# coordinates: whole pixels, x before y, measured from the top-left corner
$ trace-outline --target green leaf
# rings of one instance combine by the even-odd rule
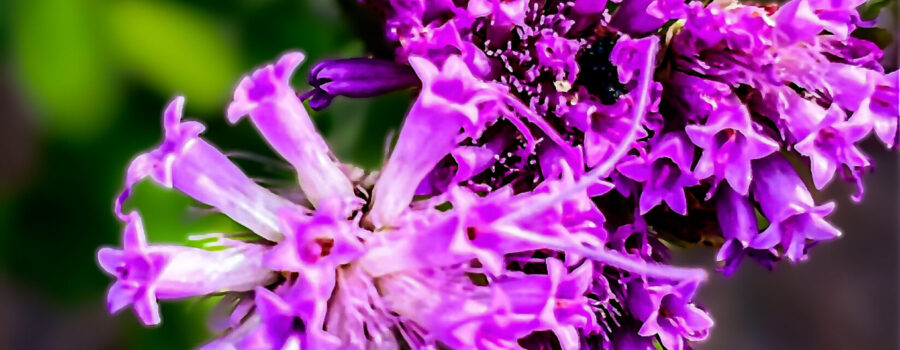
[[[653,341],[653,345],[655,350],[667,350],[661,343],[658,337],[654,337]]]
[[[762,231],[766,229],[767,229],[770,224],[769,220],[756,208],[754,208],[755,217],[758,230]]]
[[[867,20],[871,20],[876,18],[880,14],[883,9],[888,7],[897,1],[893,0],[869,0],[859,8],[859,12],[862,19]]]
[[[187,107],[205,112],[220,111],[240,75],[239,52],[227,38],[226,33],[212,17],[185,5],[163,2],[139,1],[124,1],[110,4],[107,13],[108,31],[116,59],[122,64],[164,95],[184,94],[188,100]]]
[[[96,9],[92,2],[84,0],[20,0],[12,7],[16,14],[12,19],[12,52],[23,89],[41,115],[47,128],[53,133],[67,139],[88,139],[102,132],[109,125],[119,99],[118,86],[105,58],[101,41],[97,34],[101,28],[95,28],[96,18]]]

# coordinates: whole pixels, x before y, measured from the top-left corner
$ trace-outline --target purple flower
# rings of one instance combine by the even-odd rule
[[[869,160],[857,148],[855,144],[868,134],[867,125],[846,121],[844,111],[832,105],[817,124],[814,130],[796,144],[795,148],[799,153],[809,157],[813,181],[817,189],[823,188],[831,179],[834,173],[840,165],[845,164],[852,169],[869,166]]]
[[[717,256],[717,260],[724,262],[717,270],[721,272],[724,276],[730,276],[735,273],[745,258],[749,257],[771,272],[774,268],[775,263],[779,261],[779,257],[769,249],[762,249],[744,248],[737,244],[729,244],[726,242],[727,246],[723,244],[722,248]]]
[[[115,312],[130,304],[134,304],[136,313],[143,323],[148,325],[159,324],[160,318],[156,298],[154,285],[159,276],[160,272],[168,263],[167,258],[161,254],[150,255],[147,251],[147,245],[140,216],[136,213],[130,213],[128,217],[128,223],[123,234],[123,250],[108,248],[102,248],[98,253],[98,258],[100,265],[107,273],[115,275],[119,279],[110,289],[108,295],[108,307],[111,312]]]
[[[683,1],[664,0],[623,0],[613,15],[609,23],[610,27],[614,28],[629,35],[641,36],[647,34],[660,28],[667,20],[681,17],[685,9],[685,5]]]
[[[727,86],[713,82],[707,83],[716,87],[715,91],[727,91],[723,93],[704,95],[700,99],[706,98],[708,102],[686,101],[689,106],[703,105],[707,102],[712,106],[708,112],[708,117],[704,125],[689,125],[685,130],[691,141],[704,150],[695,168],[695,176],[701,179],[714,176],[714,184],[725,178],[733,189],[742,194],[747,194],[752,179],[751,172],[751,161],[764,157],[778,150],[778,144],[769,138],[758,133],[747,109],[730,90]]]
[[[396,144],[387,162],[374,192],[372,216],[370,220],[377,226],[388,226],[411,201],[416,188],[408,184],[418,184],[441,159],[452,151],[460,141],[466,137],[477,136],[488,122],[499,117],[498,113],[492,113],[490,109],[496,108],[498,95],[503,93],[498,87],[475,78],[459,56],[450,56],[440,69],[424,58],[413,57],[409,60],[423,84],[422,92],[407,115]],[[430,145],[425,150],[420,146],[424,144]]]
[[[450,11],[457,15],[462,16],[456,21],[449,21],[445,23],[433,23],[426,27],[421,23],[423,14],[416,13],[416,18],[406,17],[397,21],[414,23],[411,28],[402,29],[412,31],[411,35],[406,36],[397,43],[401,46],[397,52],[398,60],[405,64],[409,64],[409,58],[414,56],[427,58],[436,65],[440,65],[450,56],[460,56],[474,75],[481,77],[490,74],[491,67],[485,52],[478,49],[471,41],[463,40],[457,23],[471,23],[475,19],[465,14],[465,10],[453,7]],[[440,1],[433,1],[435,14],[439,14],[445,10],[438,10]]]
[[[656,56],[655,47],[659,42],[653,39],[634,39],[626,35],[618,39],[610,55],[610,61],[617,66],[618,76],[621,83],[628,83],[642,71],[646,69],[643,58],[648,55]]]
[[[771,270],[777,258],[773,253],[765,249],[753,249],[748,246],[757,239],[759,230],[757,224],[756,214],[748,197],[740,195],[729,187],[723,186],[716,191],[715,202],[718,222],[724,241],[717,254],[716,260],[724,262],[719,270],[726,276],[733,274],[737,269],[744,258],[749,256],[764,266]]]
[[[883,76],[878,83],[875,84],[874,91],[868,101],[863,101],[859,109],[853,117],[865,122],[869,122],[877,135],[888,147],[894,147],[897,141],[898,125],[898,118],[896,117],[900,112],[900,73],[894,71],[893,73]]]
[[[248,114],[256,127],[274,149],[293,165],[298,174],[301,189],[314,206],[326,196],[349,198],[355,197],[352,185],[339,167],[325,142],[315,129],[301,101],[289,84],[290,78],[297,66],[303,61],[304,55],[296,51],[283,55],[275,65],[268,65],[243,78],[235,90],[234,100],[228,107],[227,115],[229,122],[235,123]]]
[[[614,153],[615,149],[625,138],[631,124],[632,105],[634,102],[630,95],[619,98],[612,107],[604,105],[598,101],[589,100],[581,102],[571,108],[565,116],[567,121],[577,128],[584,131],[584,159],[588,166],[595,166]],[[636,131],[636,138],[643,138],[647,136],[646,131],[642,128]]]
[[[849,34],[861,21],[856,9],[865,2],[860,0],[826,1],[822,0],[795,0],[787,3],[776,12],[773,17],[776,23],[777,31],[777,37],[779,41],[786,44],[810,39],[825,29],[841,39],[846,38]]]
[[[121,206],[128,197],[132,186],[138,181],[148,176],[160,185],[171,188],[173,187],[199,201],[212,206],[262,237],[273,240],[280,240],[281,234],[278,226],[277,211],[286,207],[292,207],[302,211],[302,208],[258,185],[249,178],[220,151],[199,137],[199,133],[205,128],[200,123],[191,121],[182,122],[181,117],[184,99],[178,96],[169,104],[164,114],[164,124],[165,138],[158,148],[138,156],[133,160],[128,169],[125,182],[126,188],[116,201],[116,211],[122,217]]]
[[[713,320],[693,302],[697,288],[708,276],[703,269],[670,266],[670,247],[722,242],[716,258],[724,275],[731,275],[748,256],[770,269],[782,258],[795,262],[805,259],[811,246],[841,234],[825,220],[834,204],[816,205],[798,173],[811,173],[816,188],[822,188],[841,167],[862,187],[860,169],[870,165],[857,146],[871,131],[888,146],[896,144],[898,125],[898,73],[883,73],[880,48],[847,34],[864,24],[856,11],[859,1],[794,0],[781,7],[658,0],[625,0],[608,8],[605,0],[547,1],[368,0],[362,3],[384,17],[385,39],[396,49],[391,61],[361,58],[322,61],[309,71],[310,90],[298,97],[289,80],[305,56],[291,52],[241,78],[225,116],[232,124],[247,116],[268,144],[297,171],[297,186],[270,190],[244,174],[226,155],[199,136],[205,127],[197,122],[180,120],[184,98],[173,99],[163,115],[164,138],[158,147],[137,156],[127,170],[124,192],[116,199],[115,213],[126,224],[122,249],[104,248],[97,254],[101,267],[116,278],[109,292],[109,309],[114,312],[131,304],[144,324],[158,324],[157,300],[223,294],[215,319],[222,334],[203,349],[383,349],[412,348],[507,349],[512,348],[685,349],[708,336]],[[340,162],[315,128],[303,100],[314,110],[325,108],[338,96],[365,98],[410,87],[415,96],[383,170],[369,173]],[[245,232],[219,235],[203,249],[146,243],[138,212],[122,212],[133,186],[144,177],[181,192],[242,224]],[[769,222],[760,234],[757,219],[760,214]],[[663,203],[671,210],[650,210]],[[303,193],[288,198],[275,193]]]
[[[554,74],[557,81],[566,81],[570,84],[574,83],[579,71],[579,67],[576,62],[575,57],[581,45],[577,40],[563,38],[555,35],[555,32],[549,29],[544,29],[540,35],[540,39],[535,44],[536,53],[540,66],[549,68]]]
[[[341,203],[334,197],[329,197],[328,201],[323,202],[312,217],[303,212],[285,211],[280,213],[282,232],[286,237],[265,255],[265,265],[276,270],[306,273],[315,269],[333,269],[340,265],[348,263],[360,256],[364,250],[352,222],[347,220],[346,215],[348,211],[346,203]]]
[[[693,149],[684,133],[674,132],[659,136],[651,146],[651,151],[645,155],[624,161],[616,169],[627,177],[644,184],[639,205],[642,215],[657,205],[666,202],[673,211],[682,215],[687,215],[687,204],[683,188],[696,185],[698,182],[690,170],[690,166],[693,156]]]
[[[228,293],[241,301],[232,308],[230,331],[206,347],[210,349],[255,348],[338,347],[342,344],[400,344],[393,327],[413,327],[400,337],[409,344],[431,344],[435,341],[466,347],[509,347],[535,331],[551,331],[566,348],[578,347],[581,332],[599,330],[595,311],[586,297],[594,266],[576,257],[584,257],[639,274],[674,281],[703,279],[699,271],[643,264],[638,259],[604,249],[603,215],[589,198],[610,191],[611,185],[596,180],[564,197],[558,195],[580,185],[584,164],[557,143],[540,147],[541,174],[551,179],[521,194],[508,187],[490,188],[486,195],[461,186],[459,182],[483,168],[486,161],[479,146],[458,147],[459,134],[475,137],[485,125],[484,119],[502,116],[490,98],[503,97],[505,91],[467,74],[467,66],[452,55],[441,72],[422,60],[423,91],[407,119],[408,124],[448,117],[446,153],[456,155],[461,177],[429,200],[414,201],[404,197],[425,173],[420,168],[398,168],[418,175],[399,173],[417,181],[376,181],[374,203],[387,200],[397,211],[390,226],[381,226],[378,235],[362,220],[365,198],[348,191],[356,181],[345,175],[312,125],[287,80],[302,56],[290,52],[273,65],[266,66],[240,82],[228,113],[232,122],[246,113],[273,147],[301,173],[299,186],[309,202],[293,203],[255,184],[220,152],[199,137],[200,123],[179,121],[183,99],[177,98],[165,112],[166,139],[160,147],[137,157],[126,176],[126,190],[116,203],[117,212],[127,222],[124,251],[103,248],[98,255],[102,267],[119,279],[110,290],[110,308],[113,312],[131,303],[146,324],[160,322],[155,300]],[[138,214],[121,215],[121,207],[134,183],[145,176],[180,190],[234,218],[260,237],[245,242],[219,237],[219,250],[145,244]],[[416,134],[403,133],[391,161],[404,163],[423,155],[412,152],[433,141]],[[568,253],[569,258],[546,257],[537,261],[544,273],[513,267],[507,256],[554,250]],[[449,283],[461,288],[448,300],[432,299],[433,293],[409,292],[412,281],[429,290]],[[486,284],[474,283],[468,276],[473,272],[490,279]],[[541,220],[525,220],[531,208],[538,208]],[[417,114],[417,107],[442,114]],[[437,209],[446,201],[452,205],[450,210]],[[391,179],[390,164],[381,179]],[[402,151],[410,158],[393,158]],[[339,175],[322,177],[314,171]],[[425,153],[432,163],[437,155]]]
[[[112,313],[132,304],[138,316],[145,325],[154,325],[161,322],[156,299],[175,299],[229,291],[246,291],[273,281],[275,274],[262,265],[262,255],[266,249],[262,246],[233,242],[226,250],[214,251],[179,246],[159,245],[147,245],[141,218],[136,211],[126,215],[127,224],[123,234],[123,249],[103,248],[98,252],[99,265],[108,273],[116,277],[117,281],[110,287],[108,294],[108,308]]]
[[[585,304],[586,300],[584,296],[591,273],[589,265],[584,265],[569,273],[560,262],[552,262],[547,265],[548,275],[512,275],[498,280],[495,288],[473,291],[466,296],[459,295],[460,291],[447,290],[445,295],[434,296],[416,295],[414,290],[396,288],[417,288],[428,287],[430,276],[416,276],[402,284],[394,278],[388,278],[385,285],[388,301],[394,308],[405,310],[418,304],[419,309],[409,314],[424,327],[434,330],[434,334],[442,343],[454,348],[500,349],[516,346],[517,340],[533,332],[545,330],[554,332],[565,350],[577,348],[578,342],[576,327],[589,327],[594,321],[593,314]],[[396,297],[390,295],[396,293],[402,294]]]
[[[702,310],[697,307],[691,302],[697,287],[696,282],[688,282],[676,285],[655,285],[651,284],[645,285],[640,282],[629,283],[630,295],[628,302],[629,307],[637,319],[643,321],[643,325],[637,333],[642,336],[659,336],[660,342],[666,349],[679,350],[686,348],[686,341],[704,340],[713,324],[712,319]]]
[[[291,286],[284,299],[275,293],[264,288],[256,288],[255,293],[255,302],[262,324],[256,333],[244,339],[240,348],[293,349],[338,349],[340,345],[340,340],[322,330],[326,309],[325,300],[314,298],[315,294],[306,292],[300,289],[311,287],[301,284]]]
[[[754,183],[754,195],[770,224],[749,246],[755,249],[770,249],[780,244],[785,256],[795,262],[806,258],[808,241],[813,242],[837,238],[841,233],[823,219],[835,208],[833,202],[816,207],[809,192],[788,161],[778,153],[754,162],[754,174],[757,179]]]
[[[528,5],[528,1],[524,0],[470,0],[467,9],[473,17],[484,17],[489,16],[494,20],[494,25],[502,28],[514,25],[523,26],[525,23],[526,9]]]
[[[727,187],[722,187],[717,192],[715,198],[717,217],[725,242],[719,251],[716,259],[720,261],[725,260],[724,254],[728,252],[731,245],[737,244],[741,248],[745,248],[756,238],[758,231],[756,216],[750,200],[746,197]]]

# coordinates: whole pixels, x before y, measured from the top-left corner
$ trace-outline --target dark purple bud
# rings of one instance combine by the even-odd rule
[[[301,95],[301,99],[305,100],[309,99],[309,106],[315,110],[320,110],[326,108],[334,97],[341,96],[356,98],[372,97],[418,85],[419,81],[414,72],[409,66],[397,64],[391,61],[367,58],[351,58],[345,59],[327,60],[319,63],[310,71],[309,82],[313,89]]]

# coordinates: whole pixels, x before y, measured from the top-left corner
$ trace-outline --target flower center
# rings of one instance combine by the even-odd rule
[[[301,253],[301,258],[308,263],[314,263],[320,260],[320,259],[329,255],[334,247],[334,239],[329,237],[324,237],[320,236],[313,239]]]

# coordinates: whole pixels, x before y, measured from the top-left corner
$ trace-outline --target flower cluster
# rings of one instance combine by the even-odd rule
[[[883,73],[878,46],[850,35],[857,26],[869,25],[855,12],[861,1],[792,0],[779,8],[730,3],[669,0],[435,0],[369,0],[362,3],[383,18],[386,39],[396,49],[392,58],[347,58],[320,62],[309,71],[310,90],[298,95],[289,82],[305,56],[290,52],[240,80],[225,116],[233,124],[245,117],[296,172],[302,198],[286,198],[250,178],[221,151],[201,137],[203,124],[182,120],[183,97],[174,98],[163,114],[164,139],[158,147],[133,159],[114,211],[125,224],[122,249],[102,248],[97,255],[102,268],[117,279],[107,294],[111,312],[130,306],[147,326],[160,323],[157,300],[222,294],[221,336],[205,349],[579,349],[684,349],[707,336],[714,322],[692,299],[707,275],[703,269],[669,266],[667,243],[707,243],[718,246],[723,273],[732,274],[746,256],[771,268],[778,260],[803,261],[812,245],[841,235],[826,219],[835,205],[815,203],[802,176],[811,175],[813,188],[821,189],[838,174],[862,188],[861,175],[871,164],[856,145],[872,131],[888,148],[896,145],[898,129],[898,73]],[[337,97],[366,98],[397,90],[410,90],[415,97],[382,171],[368,175],[338,160],[315,129],[306,108],[325,109]],[[145,178],[177,190],[241,223],[254,238],[219,235],[210,249],[147,243],[139,212],[123,210],[133,185]]]

